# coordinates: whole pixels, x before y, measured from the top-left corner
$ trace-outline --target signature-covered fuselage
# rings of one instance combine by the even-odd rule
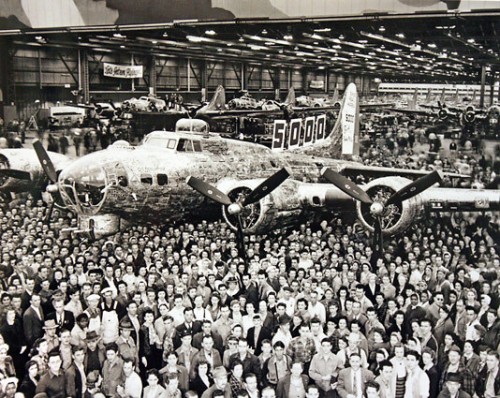
[[[331,159],[299,154],[273,152],[267,147],[241,141],[224,139],[214,134],[204,134],[156,131],[148,135],[142,146],[134,147],[123,141],[119,141],[105,150],[88,155],[76,161],[61,172],[58,182],[61,195],[70,209],[85,216],[107,213],[112,213],[126,219],[173,220],[207,211],[207,204],[204,198],[193,191],[186,183],[187,176],[195,176],[215,184],[220,184],[225,180],[242,180],[266,178],[286,166],[293,171],[293,179],[303,182],[318,182],[323,167],[332,167],[338,170],[338,165],[348,163]]]

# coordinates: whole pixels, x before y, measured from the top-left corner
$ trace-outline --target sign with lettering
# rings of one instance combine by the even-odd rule
[[[135,65],[119,65],[107,63],[104,63],[104,76],[116,78],[132,79],[139,78],[143,78],[143,66],[141,65],[133,66]]]
[[[304,119],[299,118],[290,120],[289,122],[285,120],[274,120],[273,127],[273,138],[271,148],[276,151],[280,151],[284,149],[291,149],[309,146],[316,142],[323,140],[326,136],[325,132],[326,124],[326,114],[316,116],[311,116]]]

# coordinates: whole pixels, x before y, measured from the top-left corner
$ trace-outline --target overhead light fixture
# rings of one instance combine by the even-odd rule
[[[217,48],[218,53],[219,52],[222,52],[222,48]]]
[[[437,48],[437,45],[434,43],[430,43],[429,42],[428,47],[433,48]]]
[[[156,44],[159,42],[155,40],[154,41],[153,39],[152,44]]]
[[[340,35],[339,36],[339,40],[344,40],[345,38],[346,37],[342,34]]]
[[[124,49],[125,47],[125,45],[120,45],[120,48]]]
[[[126,37],[119,32],[117,32],[113,34],[113,37],[123,39],[121,38],[125,38]]]
[[[164,37],[168,37],[168,33],[166,32],[164,32],[162,36]]]
[[[244,41],[243,37],[241,37],[237,40],[240,42],[244,42]]]
[[[290,41],[293,40],[293,35],[289,34],[283,36],[284,40]]]
[[[317,33],[323,32],[321,33],[326,33],[331,31],[331,28],[318,28],[314,29],[314,32],[319,32]]]
[[[401,39],[404,39],[405,38],[405,34],[403,33],[400,33],[396,34],[397,37]]]
[[[382,26],[384,25],[380,26],[378,30],[381,32],[385,32],[386,30],[384,26]]]
[[[268,33],[268,31],[264,28],[261,32],[262,35],[267,35]]]
[[[467,38],[467,42],[471,44],[475,43],[475,39],[473,38],[469,38],[468,40]]]
[[[207,41],[208,39],[198,36],[188,35],[185,37],[189,40],[188,41],[196,43]]]
[[[206,35],[210,35],[211,36],[216,35],[216,32],[214,30],[210,29],[208,30],[206,30],[205,33]]]

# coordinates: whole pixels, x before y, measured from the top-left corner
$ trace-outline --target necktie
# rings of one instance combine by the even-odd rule
[[[358,393],[357,392],[358,383],[357,378],[357,371],[353,372],[353,396],[354,394],[357,398]]]

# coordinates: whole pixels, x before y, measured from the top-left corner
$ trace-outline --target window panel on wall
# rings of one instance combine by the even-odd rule
[[[226,89],[234,90],[238,90],[241,88],[241,84],[239,79],[237,78],[240,77],[241,79],[241,65],[239,64],[234,64],[228,63],[226,64],[225,75],[225,83]]]
[[[299,93],[299,96],[302,92],[303,94],[302,79],[302,75],[300,70],[294,69],[296,70],[292,70],[292,76],[291,74],[292,80],[292,84],[295,89],[296,93]]]
[[[288,90],[289,88],[289,77],[288,70],[286,69],[281,69],[280,72],[280,90]]]

